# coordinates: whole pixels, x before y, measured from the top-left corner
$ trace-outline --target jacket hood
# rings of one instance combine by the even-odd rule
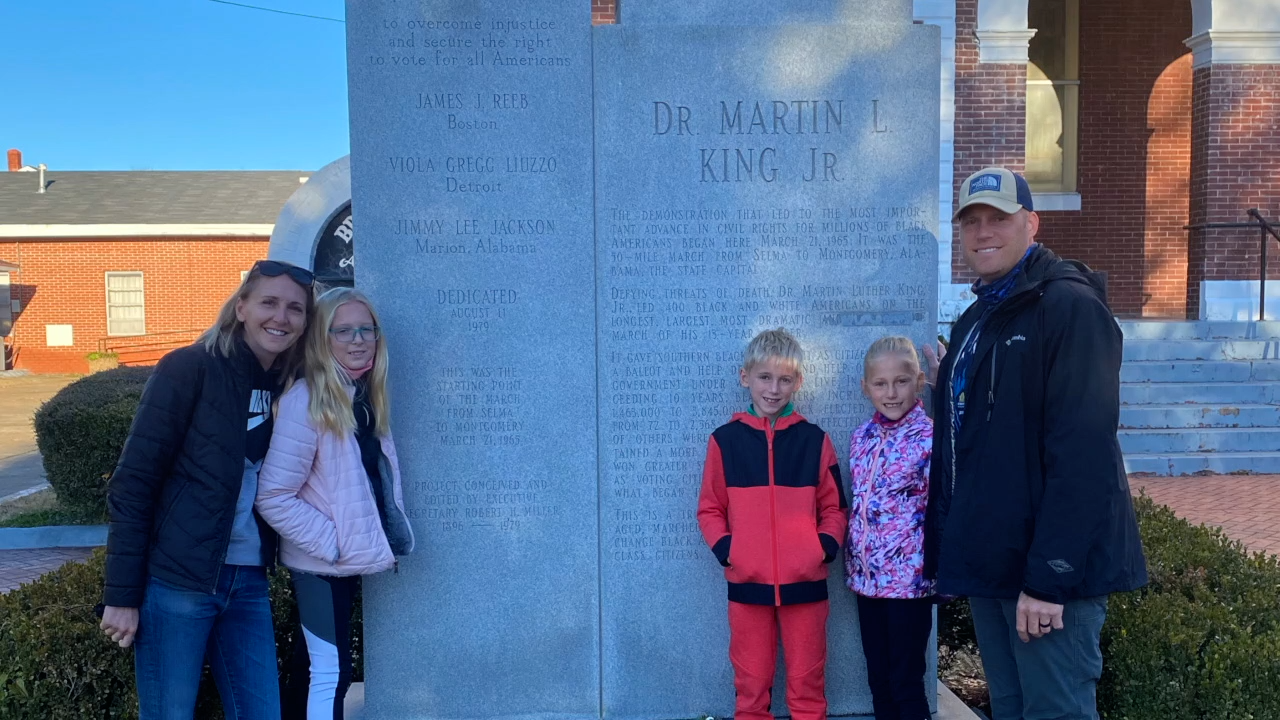
[[[1091,270],[1087,265],[1080,261],[1063,259],[1041,244],[1028,259],[1017,292],[1029,289],[1034,289],[1042,293],[1049,283],[1060,281],[1078,282],[1086,286],[1107,306],[1106,274]]]

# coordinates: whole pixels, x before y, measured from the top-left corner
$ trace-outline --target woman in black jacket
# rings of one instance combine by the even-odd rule
[[[274,639],[265,567],[274,561],[275,535],[253,512],[258,473],[272,434],[272,402],[301,366],[305,329],[314,307],[311,272],[285,263],[258,261],[222,308],[215,324],[196,344],[169,353],[158,364],[148,382],[107,494],[110,519],[101,628],[123,648],[136,643],[135,670],[142,720],[189,720],[193,715],[202,667],[207,657],[229,720],[276,720],[280,714]]]

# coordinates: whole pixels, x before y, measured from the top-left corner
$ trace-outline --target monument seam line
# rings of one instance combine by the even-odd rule
[[[604,585],[603,552],[603,493],[604,465],[601,459],[605,451],[603,414],[600,410],[601,399],[600,384],[601,369],[600,350],[600,263],[597,196],[597,169],[598,165],[596,137],[597,117],[595,90],[595,74],[594,43],[596,32],[593,26],[590,36],[590,74],[592,122],[592,190],[591,197],[592,219],[592,244],[594,275],[594,312],[595,380],[597,443],[597,575],[598,651],[601,655],[597,664],[598,676],[598,717],[605,718],[604,698],[605,664],[603,656],[605,650]]]

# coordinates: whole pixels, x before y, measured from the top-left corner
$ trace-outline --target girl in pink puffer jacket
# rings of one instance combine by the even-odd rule
[[[897,336],[879,339],[866,351],[862,389],[877,410],[872,419],[854,431],[851,442],[851,480],[849,537],[846,546],[847,586],[857,594],[858,613],[875,717],[927,720],[931,717],[924,682],[928,638],[932,629],[932,583],[923,577],[924,520],[927,506],[933,426],[919,399],[925,381],[914,344],[908,338]]]
[[[415,539],[404,509],[398,461],[390,430],[386,383],[388,356],[372,304],[361,292],[348,288],[334,288],[317,299],[316,319],[309,329],[305,378],[294,383],[280,399],[269,451],[261,469],[255,509],[280,535],[280,562],[290,569],[305,643],[299,643],[294,672],[308,671],[308,677],[294,677],[291,687],[309,689],[281,699],[285,717],[338,717],[351,676],[350,619],[360,576],[395,568],[395,556],[410,553]]]

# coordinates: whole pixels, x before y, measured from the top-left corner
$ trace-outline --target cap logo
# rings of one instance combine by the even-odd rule
[[[978,192],[988,191],[1001,192],[1002,179],[999,174],[985,174],[974,178],[970,183],[969,194],[971,195]]]

